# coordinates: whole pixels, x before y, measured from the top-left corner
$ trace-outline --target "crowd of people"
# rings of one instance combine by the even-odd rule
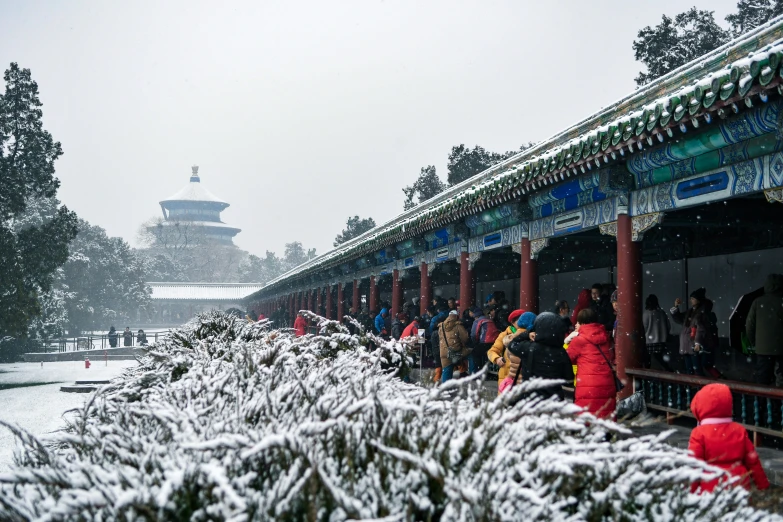
[[[574,403],[601,419],[614,417],[618,392],[624,387],[615,370],[615,342],[617,335],[618,294],[614,285],[597,284],[579,292],[574,308],[565,300],[557,300],[552,309],[539,314],[513,307],[501,290],[488,295],[482,305],[459,312],[459,301],[435,297],[420,316],[417,300],[404,303],[402,311],[393,316],[388,302],[382,303],[379,311],[351,309],[344,321],[353,332],[357,324],[383,338],[423,340],[423,358],[435,367],[435,381],[444,383],[459,375],[475,374],[489,364],[497,371],[498,394],[502,394],[520,382],[536,377],[574,384]],[[715,367],[714,357],[719,345],[718,319],[705,289],[699,288],[690,294],[687,308],[678,297],[668,311],[662,308],[656,295],[646,296],[642,320],[646,340],[639,358],[643,367],[650,368],[654,360],[665,371],[675,371],[669,347],[673,322],[682,326],[676,342],[686,373],[716,379],[723,377]],[[740,484],[747,487],[751,480],[762,490],[770,485],[754,448],[743,426],[732,421],[732,391],[722,383],[706,384],[694,397],[691,408],[700,425],[692,432],[689,448],[694,456],[728,470],[733,475],[742,477]],[[745,337],[755,350],[754,381],[760,384],[775,384],[775,367],[783,365],[783,275],[771,274],[765,283],[764,295],[753,300],[745,322]],[[560,383],[535,391],[542,395],[564,397],[564,390]],[[294,323],[295,335],[307,335],[307,321],[300,312]],[[716,480],[696,486],[708,491],[718,484]]]

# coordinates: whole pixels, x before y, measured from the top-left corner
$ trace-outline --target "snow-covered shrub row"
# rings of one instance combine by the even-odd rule
[[[629,520],[767,520],[773,517],[747,507],[747,493],[739,487],[701,496],[690,493],[689,483],[712,474],[710,468],[662,442],[661,437],[625,438],[619,425],[576,414],[576,406],[555,400],[523,399],[520,394],[543,384],[530,382],[493,401],[480,399],[477,382],[466,379],[430,389],[404,382],[394,374],[411,364],[400,343],[385,343],[366,334],[352,335],[340,324],[320,319],[321,334],[297,338],[288,330],[276,330],[216,313],[204,315],[151,349],[138,365],[98,392],[66,430],[45,444],[17,429],[23,450],[13,471],[0,474],[0,520],[357,520]]]

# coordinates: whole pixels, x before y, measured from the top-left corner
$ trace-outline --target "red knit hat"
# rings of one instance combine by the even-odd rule
[[[508,320],[510,324],[515,324],[517,320],[525,311],[521,309],[517,309],[510,313],[508,317]]]

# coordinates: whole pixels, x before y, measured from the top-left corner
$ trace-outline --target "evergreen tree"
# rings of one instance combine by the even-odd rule
[[[778,16],[783,15],[783,0],[740,0],[737,5],[737,13],[726,16],[726,21],[731,25],[731,32],[734,37],[740,36],[746,32],[759,26]]]
[[[640,72],[635,80],[638,86],[642,86],[711,51],[730,40],[731,36],[730,32],[721,28],[716,22],[712,11],[698,10],[694,7],[689,10],[679,14],[673,19],[664,15],[660,24],[654,27],[647,26],[639,31],[632,45],[636,60],[646,66],[648,72]]]
[[[15,62],[4,73],[5,91],[0,97],[0,338],[25,336],[31,321],[42,312],[39,296],[50,288],[55,271],[68,258],[68,244],[76,234],[76,215],[63,206],[49,203],[48,213],[39,219],[25,220],[27,207],[41,200],[52,200],[60,183],[55,176],[54,162],[62,153],[61,147],[42,126],[42,113],[37,84],[32,80],[30,69],[20,69]]]
[[[76,335],[83,330],[108,329],[111,323],[130,320],[135,317],[138,310],[144,310],[149,303],[150,291],[146,285],[145,263],[122,238],[108,236],[103,228],[91,225],[85,221],[79,220],[79,233],[71,244],[69,257],[63,268],[56,287],[64,292],[69,334]]]
[[[316,249],[311,249],[305,250],[301,242],[297,241],[285,244],[285,251],[282,263],[282,273],[286,272],[316,257]]]
[[[410,186],[404,187],[402,190],[406,197],[404,204],[404,209],[408,210],[423,202],[432,198],[441,192],[446,188],[445,184],[441,181],[437,174],[435,167],[431,165],[421,168],[419,176],[415,182]]]
[[[490,152],[478,145],[471,149],[462,144],[452,147],[451,153],[449,154],[447,167],[448,169],[447,179],[449,186],[458,184],[489,168],[494,165],[503,161],[517,154],[533,144],[529,143],[521,146],[519,150],[502,153]]]
[[[335,238],[333,246],[336,247],[370,230],[376,226],[376,224],[372,217],[363,219],[356,215],[348,218],[346,222],[346,228],[339,234]]]

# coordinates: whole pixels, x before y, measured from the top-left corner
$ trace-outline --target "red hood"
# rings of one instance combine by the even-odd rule
[[[732,417],[733,403],[731,392],[729,387],[724,384],[714,383],[706,386],[696,393],[691,403],[691,410],[695,417],[700,422],[708,418],[728,418]]]
[[[605,328],[602,324],[594,323],[590,324],[580,325],[579,332],[579,336],[584,338],[593,344],[599,346],[608,343],[608,336]]]
[[[577,304],[573,309],[571,318],[572,324],[576,324],[577,320],[577,316],[580,311],[586,308],[590,307],[591,299],[591,291],[588,289],[582,289],[578,295]]]

